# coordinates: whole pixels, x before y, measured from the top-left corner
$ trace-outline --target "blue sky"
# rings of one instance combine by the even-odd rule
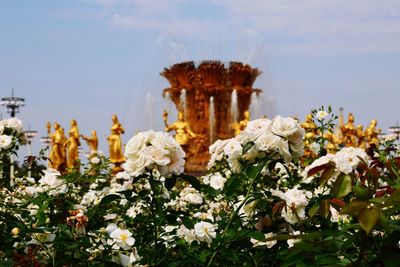
[[[59,121],[64,128],[69,129],[69,120],[75,118],[82,133],[88,134],[92,128],[98,131],[101,149],[107,151],[105,136],[109,134],[112,114],[117,114],[127,130],[124,138],[126,142],[135,132],[148,128],[151,120],[155,129],[162,129],[161,113],[164,106],[160,93],[169,85],[159,74],[163,68],[184,60],[219,59],[223,61],[240,60],[262,70],[263,74],[257,79],[256,87],[263,89],[270,107],[264,107],[272,115],[296,116],[303,118],[311,108],[331,104],[336,111],[340,107],[355,114],[357,124],[366,124],[375,117],[383,131],[400,119],[400,91],[398,87],[400,79],[400,2],[396,0],[338,0],[334,1],[308,0],[284,0],[280,1],[258,0],[249,1],[235,0],[74,0],[64,1],[37,0],[33,1],[0,1],[0,96],[8,96],[14,87],[17,96],[26,97],[26,105],[19,115],[25,125],[37,130],[44,136],[46,121]],[[144,111],[148,93],[154,98],[152,117]],[[36,138],[36,151],[40,142]]]

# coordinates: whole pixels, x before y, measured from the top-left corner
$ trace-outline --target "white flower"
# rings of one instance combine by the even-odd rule
[[[123,171],[122,172],[118,172],[115,177],[118,179],[129,180],[130,178],[129,174],[127,172]]]
[[[5,149],[9,147],[12,143],[12,137],[7,135],[0,135],[0,150],[3,149]]]
[[[283,209],[281,214],[284,219],[288,222],[293,224],[300,220],[305,218],[305,208],[308,204],[309,200],[307,198],[306,192],[294,188],[288,190],[284,192],[277,190],[271,190],[273,196],[277,196],[286,202],[286,208]]]
[[[112,240],[114,244],[113,248],[119,248],[119,247],[125,250],[127,250],[131,248],[131,246],[133,246],[135,242],[135,240],[132,236],[132,234],[131,232],[127,230],[123,230],[119,228],[116,228],[115,230],[110,233],[110,237],[114,240]]]
[[[273,133],[279,136],[284,137],[288,137],[294,134],[298,129],[298,122],[294,119],[289,117],[285,118],[282,117],[278,115],[272,121],[271,129]]]
[[[4,128],[4,123],[3,125],[2,121],[0,121],[0,135],[3,134]]]
[[[98,157],[95,157],[91,158],[90,162],[93,164],[97,164],[100,163],[100,159]]]
[[[290,248],[296,243],[300,242],[302,240],[298,239],[288,239],[287,242],[289,248]],[[294,234],[292,235],[299,235],[301,234],[300,231],[296,231],[292,233]]]
[[[321,110],[316,113],[316,118],[319,120],[323,120],[328,116],[328,112],[324,111],[325,110]]]
[[[53,195],[53,196],[57,195],[61,193],[66,193],[68,189],[67,185],[66,185],[64,180],[58,178],[61,174],[57,170],[53,169],[48,169],[44,171],[44,175],[38,182],[41,187],[45,190],[49,190],[49,195]]]
[[[214,225],[210,223],[202,221],[195,224],[194,229],[196,237],[199,241],[205,242],[209,244],[213,241],[211,240],[216,237],[216,233],[215,231],[216,229]]]
[[[195,229],[188,229],[185,225],[181,225],[177,231],[177,235],[181,238],[183,238],[186,242],[190,244],[194,241],[196,240],[196,236],[194,230]]]
[[[255,145],[258,150],[263,150],[261,151],[269,152],[277,150],[277,149],[279,145],[282,141],[282,139],[278,136],[270,132],[265,132],[265,133],[259,136],[255,141]]]
[[[337,169],[346,174],[348,174],[354,170],[355,169],[356,169],[360,162],[360,157],[366,164],[368,161],[368,156],[364,150],[360,148],[349,147],[345,147],[335,154],[335,156],[334,160],[336,164]]]
[[[271,120],[267,119],[255,119],[257,120],[249,121],[245,129],[241,132],[240,137],[240,138],[255,139],[260,135],[266,132],[270,132],[271,130]],[[247,143],[250,140],[246,140]]]
[[[111,214],[107,214],[103,216],[104,220],[114,220],[117,216],[117,214],[113,213]]]
[[[133,250],[129,256],[124,254],[119,254],[119,262],[122,266],[127,267],[132,267],[137,265],[133,265],[133,264],[141,259],[141,257],[139,256],[136,248],[131,249]]]
[[[194,188],[190,187],[186,187],[181,191],[179,195],[182,200],[192,204],[201,204],[203,203],[203,199],[199,192]]]
[[[222,190],[227,179],[222,176],[218,173],[215,174],[214,174],[209,178],[209,182],[210,186],[217,190]]]
[[[341,221],[348,221],[348,215],[344,214],[343,215],[337,210],[331,206],[330,207],[331,216],[330,218],[331,222],[335,222],[334,223]]]
[[[276,244],[277,242],[276,240],[268,241],[260,241],[256,239],[251,238],[250,240],[253,245],[253,247],[260,246],[267,246],[267,248],[270,248]],[[263,235],[265,235],[265,239],[272,237],[276,234],[273,233],[271,232],[269,233]]]
[[[123,166],[127,173],[132,176],[137,176],[143,173],[146,169],[150,170],[156,168],[162,175],[166,176],[173,173],[176,174],[180,174],[184,169],[184,162],[185,153],[175,139],[170,136],[169,134],[161,132],[148,131],[139,133],[132,137],[127,143],[125,151],[126,162]]]
[[[29,245],[40,245],[40,246],[44,243],[48,243],[53,242],[56,236],[56,235],[51,233],[45,232],[43,233],[34,233],[32,238],[33,239],[26,243]]]
[[[242,154],[243,150],[241,143],[240,143],[235,139],[233,138],[228,141],[224,148],[224,152],[228,157],[228,161],[236,159]]]
[[[13,129],[17,132],[23,132],[23,126],[22,121],[16,118],[10,118],[6,120],[5,128],[6,127]]]
[[[320,145],[318,143],[314,142],[310,144],[309,148],[312,153],[316,155],[319,155],[320,147]]]

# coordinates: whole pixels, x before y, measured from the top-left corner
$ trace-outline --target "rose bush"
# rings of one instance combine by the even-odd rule
[[[184,152],[170,135],[150,131],[137,134],[127,143],[125,171],[112,177],[107,159],[99,153],[78,173],[61,174],[54,170],[46,170],[38,177],[16,177],[15,187],[1,187],[0,196],[0,265],[5,266],[243,266],[396,266],[399,258],[400,216],[400,158],[394,139],[382,140],[380,146],[367,151],[358,148],[344,147],[334,154],[327,154],[327,141],[322,134],[315,139],[315,154],[302,158],[304,131],[296,120],[279,116],[271,120],[261,119],[249,122],[247,128],[234,138],[215,142],[210,148],[209,170],[202,178],[183,174]],[[313,119],[320,131],[332,131],[334,115],[323,109],[313,111]],[[18,147],[18,130],[11,133],[14,148]]]

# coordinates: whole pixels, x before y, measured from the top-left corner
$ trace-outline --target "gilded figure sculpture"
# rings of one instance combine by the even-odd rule
[[[366,147],[365,138],[366,137],[365,133],[363,129],[363,125],[358,125],[357,128],[357,137],[358,141],[357,146],[361,148],[365,148]]]
[[[89,147],[90,151],[91,154],[96,153],[98,150],[98,141],[97,132],[94,130],[91,131],[91,136],[89,136],[81,135],[82,139],[84,139]]]
[[[310,148],[310,145],[315,141],[318,134],[318,129],[316,124],[314,123],[312,114],[307,114],[306,119],[302,124],[301,122],[301,127],[305,130],[304,147],[304,154],[307,158],[313,154]]]
[[[370,123],[365,132],[365,135],[366,141],[370,146],[375,145],[373,146],[377,146],[379,145],[379,141],[378,136],[381,132],[381,129],[377,129],[377,120],[373,119]]]
[[[168,124],[168,115],[167,111],[164,110],[163,114],[163,118],[165,126],[166,126],[165,131],[169,132],[170,131],[175,131],[175,140],[182,146],[183,146],[187,145],[190,139],[196,137],[197,135],[191,131],[191,130],[188,123],[184,120],[184,116],[183,112],[179,111],[178,114],[178,120],[172,124]]]
[[[357,130],[354,124],[354,117],[352,113],[349,113],[348,118],[348,122],[340,127],[342,134],[342,138],[341,143],[346,146],[351,146],[355,147],[358,145],[357,134]]]
[[[246,128],[248,121],[249,123],[250,117],[250,113],[247,109],[243,114],[244,114],[244,119],[238,122],[236,122],[232,123],[231,128],[232,128],[234,132],[234,136],[235,135],[241,134],[239,133]]]
[[[70,169],[76,169],[79,165],[78,158],[79,160],[78,147],[80,146],[79,135],[79,131],[76,120],[72,119],[70,123],[71,127],[69,131],[69,138],[65,141],[64,145],[67,149],[67,167]]]
[[[108,136],[109,148],[109,154],[110,160],[114,165],[113,170],[112,170],[114,174],[118,172],[123,170],[121,166],[122,163],[126,161],[122,151],[122,143],[121,136],[125,131],[123,127],[119,121],[117,116],[116,115],[112,115],[112,121],[113,123],[111,129],[110,128],[111,133],[109,137]]]
[[[63,129],[57,122],[55,123],[54,124],[54,132],[50,134],[51,142],[51,149],[49,157],[50,160],[49,167],[53,168],[61,172],[65,170],[66,164],[66,154],[64,146],[66,139]]]

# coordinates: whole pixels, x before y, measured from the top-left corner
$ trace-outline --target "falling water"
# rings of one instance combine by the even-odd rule
[[[154,100],[150,93],[147,93],[146,97],[145,110],[146,116],[145,114],[146,124],[146,128],[149,129],[153,129],[154,126],[153,121],[153,104]]]
[[[165,109],[168,113],[169,114],[171,113],[173,109],[172,108],[173,103],[171,97],[170,93],[168,92],[166,92],[164,96],[165,102]]]
[[[214,98],[212,95],[209,100],[210,101],[209,106],[209,135],[210,143],[212,143],[214,142],[215,132],[215,113]]]
[[[237,94],[236,90],[233,90],[231,96],[231,119],[233,123],[238,121],[239,114],[238,113],[238,103]]]
[[[184,89],[182,89],[180,95],[180,101],[179,110],[183,112],[185,120],[186,120],[187,116],[187,101],[186,90]]]
[[[252,118],[256,118],[260,117],[260,97],[259,93],[253,91],[251,95],[250,113],[252,117]]]

